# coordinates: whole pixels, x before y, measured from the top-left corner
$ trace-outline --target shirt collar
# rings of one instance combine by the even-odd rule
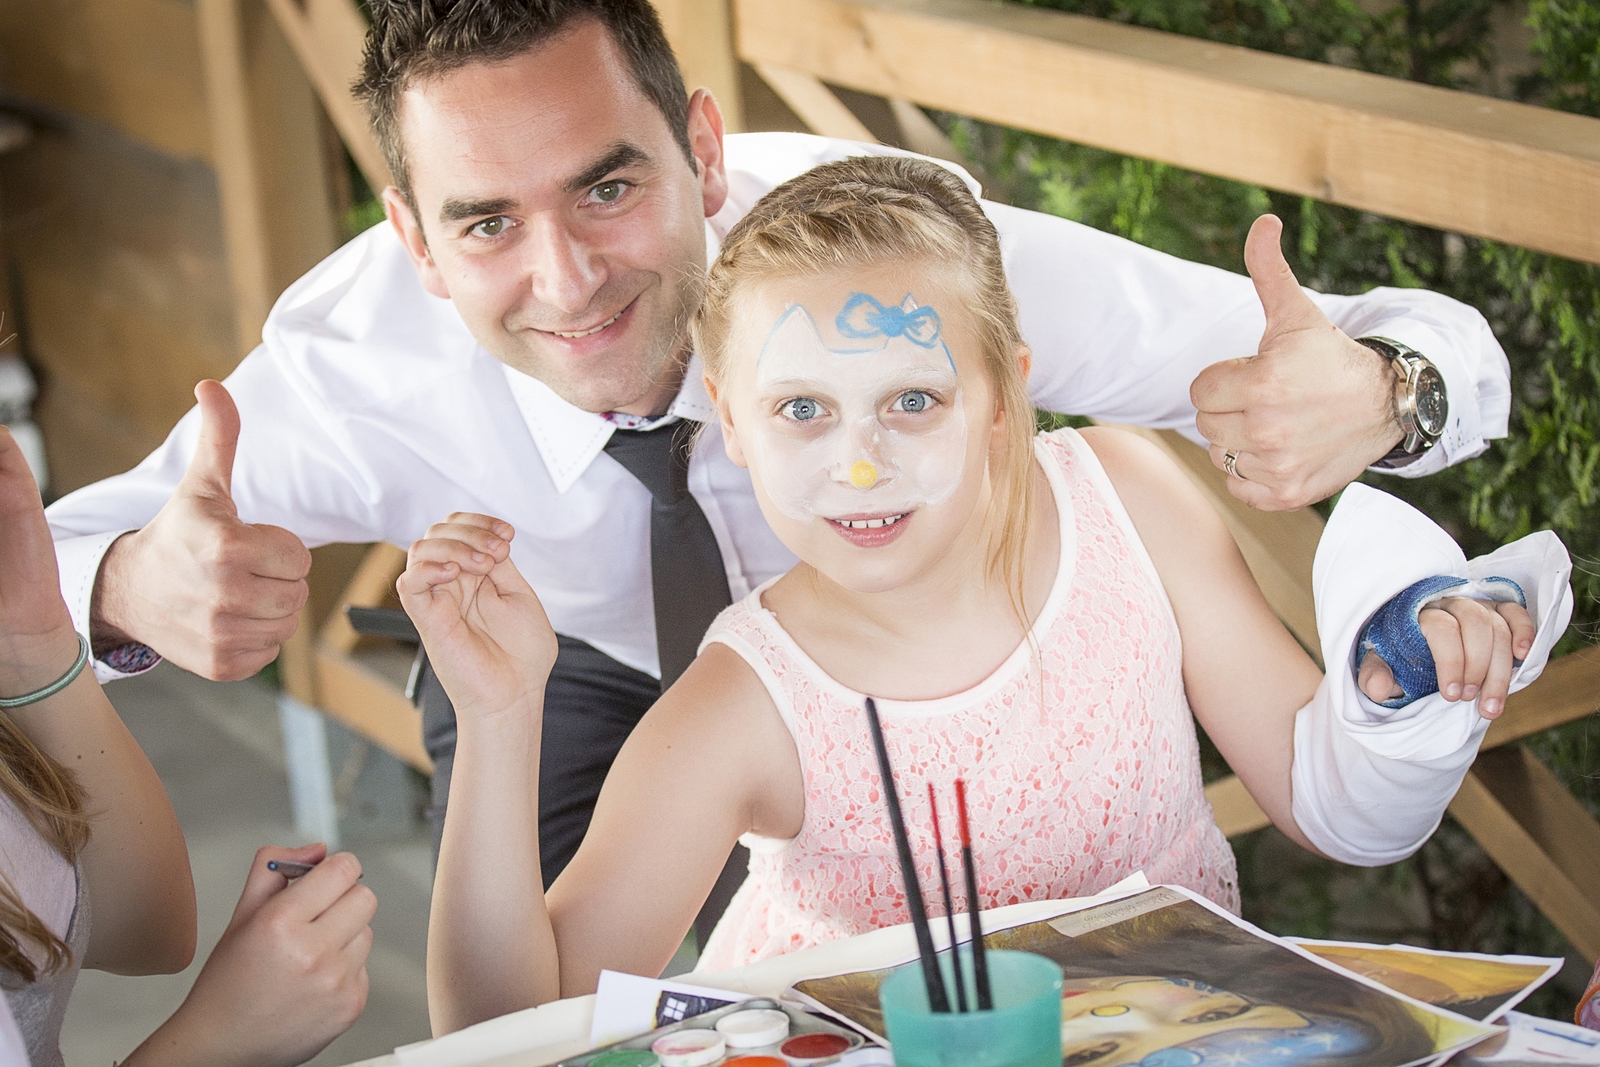
[[[616,426],[602,415],[583,410],[565,401],[542,381],[502,364],[508,385],[558,493],[566,493],[605,447]],[[701,359],[694,353],[686,369],[684,382],[666,415],[652,425],[683,419],[705,422],[713,419],[716,413],[703,383]],[[708,257],[714,258],[720,248],[721,234],[709,218],[706,225]]]

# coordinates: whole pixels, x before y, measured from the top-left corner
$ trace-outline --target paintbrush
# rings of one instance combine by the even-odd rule
[[[968,1011],[965,983],[961,969],[954,916],[951,890],[937,807],[935,788],[930,781],[928,788],[933,829],[942,892],[949,934],[949,943],[953,966],[953,973],[957,1010],[964,1013]]]
[[[972,848],[964,781],[958,777],[955,781],[959,835],[961,844],[966,887],[969,902],[970,930],[977,1006],[978,1010],[993,1010],[993,1001],[987,968],[986,954],[980,920],[980,906]]]
[[[924,974],[930,1011],[948,1013],[950,1006],[933,945],[925,905],[916,871],[875,701],[867,696],[865,704],[869,727],[878,760],[887,809],[900,863],[907,904]]]

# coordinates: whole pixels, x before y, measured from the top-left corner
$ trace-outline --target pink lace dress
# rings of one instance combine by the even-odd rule
[[[1076,431],[1064,430],[1038,437],[1036,453],[1049,479],[1061,525],[1061,561],[1054,585],[1035,626],[1038,654],[1025,642],[987,679],[960,695],[928,701],[877,701],[924,893],[940,915],[927,783],[937,788],[947,835],[954,826],[953,780],[966,779],[982,907],[1091,894],[1141,870],[1154,882],[1180,884],[1238,911],[1235,859],[1203,794],[1196,736],[1184,689],[1179,632],[1159,578],[1098,460]],[[765,586],[723,612],[704,638],[735,650],[758,673],[795,740],[803,768],[805,811],[801,832],[788,842],[746,835],[752,869],[702,953],[701,969],[721,970],[909,920],[861,695],[826,676],[760,603]],[[967,901],[956,877],[955,906],[965,911]]]

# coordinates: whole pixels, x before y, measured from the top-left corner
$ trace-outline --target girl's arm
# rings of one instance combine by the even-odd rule
[[[1319,852],[1294,818],[1291,779],[1297,713],[1312,699],[1322,673],[1270,610],[1221,518],[1192,483],[1159,449],[1131,433],[1093,428],[1083,432],[1105,468],[1158,571],[1178,621],[1183,646],[1185,688],[1194,713],[1229,764],[1276,826],[1302,846]],[[1533,643],[1534,627],[1525,610],[1455,597],[1424,613],[1423,627],[1438,667],[1441,688],[1469,700],[1475,698],[1488,718],[1502,710],[1511,675],[1512,653],[1524,657]],[[1367,696],[1381,701],[1399,693],[1386,666],[1376,659],[1363,665],[1360,684]]]
[[[709,648],[637,726],[611,769],[580,852],[546,894],[539,859],[539,767],[544,687],[556,657],[556,638],[532,589],[509,560],[510,525],[481,515],[455,514],[414,545],[398,589],[457,713],[458,742],[430,918],[428,965],[430,1015],[436,1035],[555,998],[593,991],[601,968],[658,974],[681,942],[740,834],[751,830],[783,837],[797,832],[803,796],[792,742],[754,673],[725,648]]]
[[[70,686],[53,696],[8,713],[34,744],[74,774],[84,791],[93,834],[81,857],[95,917],[83,965],[122,974],[167,973],[183,969],[193,957],[196,938],[196,905],[186,845],[169,800],[155,772],[86,668]],[[79,653],[78,639],[59,589],[54,551],[35,481],[9,432],[0,427],[0,696],[12,697],[36,691],[64,675]]]

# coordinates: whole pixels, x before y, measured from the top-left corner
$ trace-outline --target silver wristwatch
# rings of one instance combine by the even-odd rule
[[[1435,365],[1414,348],[1392,339],[1367,335],[1356,340],[1390,361],[1397,378],[1393,401],[1395,418],[1404,434],[1400,443],[1372,466],[1389,469],[1401,468],[1417,460],[1436,444],[1446,427],[1449,408],[1445,381]]]

